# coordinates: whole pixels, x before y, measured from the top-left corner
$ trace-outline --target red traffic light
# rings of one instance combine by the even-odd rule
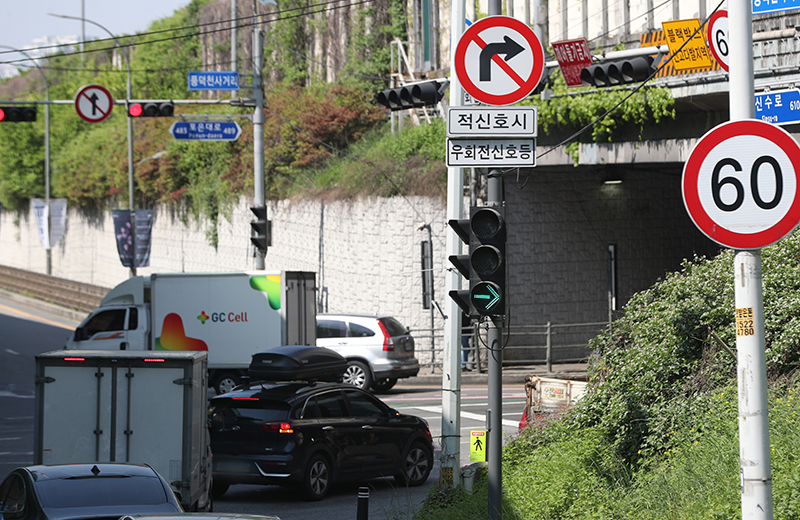
[[[0,121],[1,121],[5,120],[6,114],[4,109],[0,108]]]
[[[141,116],[143,112],[143,108],[141,104],[137,103],[133,103],[128,106],[128,115],[131,117],[137,117]]]

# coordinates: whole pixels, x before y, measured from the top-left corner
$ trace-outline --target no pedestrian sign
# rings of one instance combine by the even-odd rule
[[[508,105],[520,101],[529,95],[539,83],[544,70],[544,53],[541,43],[531,28],[523,22],[507,16],[490,16],[474,23],[465,31],[458,43],[454,58],[456,74],[465,91],[475,99],[489,105]]]
[[[696,226],[711,239],[724,246],[738,250],[758,249],[777,242],[791,232],[800,221],[800,191],[798,187],[798,174],[800,170],[800,148],[792,136],[780,127],[757,120],[742,120],[722,124],[708,132],[693,149],[683,171],[682,188],[685,207]]]

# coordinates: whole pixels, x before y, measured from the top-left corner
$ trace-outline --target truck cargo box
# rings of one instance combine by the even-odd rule
[[[275,381],[294,381],[311,380],[335,382],[340,380],[347,367],[347,362],[344,357],[332,350],[323,347],[290,345],[291,346],[282,346],[271,350],[254,354],[249,369],[249,374],[252,380]]]
[[[207,509],[211,478],[209,437],[206,425],[207,389],[206,369],[207,353],[198,351],[188,352],[61,350],[36,355],[34,442],[34,464],[57,464],[103,462],[148,463],[169,482],[186,510]]]

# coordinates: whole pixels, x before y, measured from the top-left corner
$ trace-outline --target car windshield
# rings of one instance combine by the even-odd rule
[[[87,477],[46,480],[41,480],[36,483],[36,489],[43,507],[48,508],[71,508],[93,506],[154,505],[167,503],[166,493],[160,481],[154,477],[138,477],[114,476],[112,477]]]
[[[394,318],[390,317],[384,317],[379,320],[383,324],[390,336],[395,336],[404,335],[407,333],[406,330],[399,321]]]

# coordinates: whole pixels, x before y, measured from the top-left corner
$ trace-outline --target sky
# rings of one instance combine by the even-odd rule
[[[177,10],[189,4],[190,0],[0,0],[0,20],[4,21],[3,28],[0,32],[0,51],[6,51],[5,47],[22,48],[33,45],[33,40],[45,37],[65,36],[74,35],[80,40],[82,30],[80,21],[53,17],[46,13],[51,13],[85,18],[101,25],[116,35],[129,34],[145,31],[153,21],[170,16]],[[85,33],[87,39],[108,37],[106,32],[91,24],[85,23]],[[0,62],[9,61],[20,55],[0,54]]]

